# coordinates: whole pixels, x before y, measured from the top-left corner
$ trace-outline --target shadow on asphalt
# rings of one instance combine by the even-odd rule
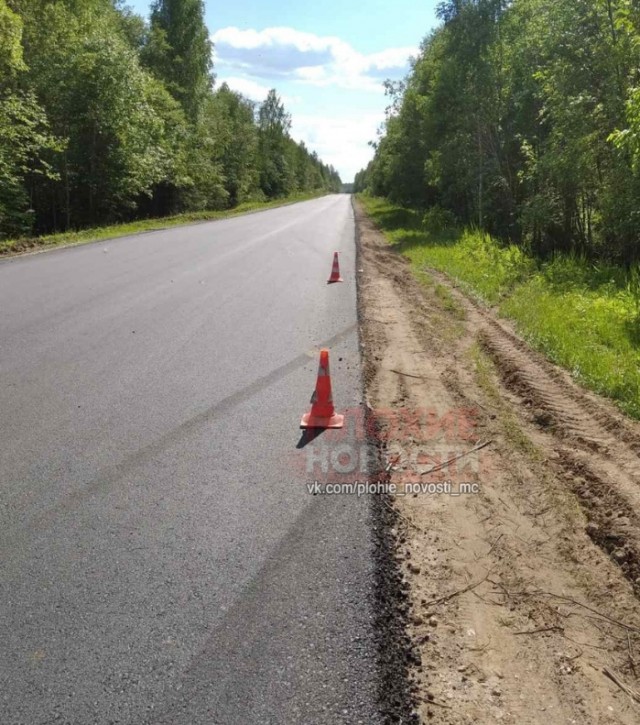
[[[323,433],[325,429],[304,429],[298,442],[296,446],[297,449],[303,449],[307,445],[312,442],[317,438]]]

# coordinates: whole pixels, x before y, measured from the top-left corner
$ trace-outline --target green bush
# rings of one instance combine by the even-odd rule
[[[456,226],[456,218],[452,212],[439,206],[433,206],[424,213],[422,220],[422,225],[425,231],[436,234],[450,230]]]

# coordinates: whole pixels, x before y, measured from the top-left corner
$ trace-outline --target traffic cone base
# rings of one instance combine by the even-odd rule
[[[306,429],[312,428],[333,429],[338,429],[344,427],[344,415],[334,414],[330,417],[322,417],[316,416],[311,413],[308,413],[303,415],[300,425],[301,428]]]
[[[334,252],[334,256],[331,274],[329,279],[327,280],[327,284],[330,284],[345,281],[341,278],[339,267],[338,252]]]

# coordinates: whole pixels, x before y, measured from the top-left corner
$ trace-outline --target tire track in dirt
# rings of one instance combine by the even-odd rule
[[[484,349],[494,361],[504,384],[516,396],[533,423],[549,435],[548,446],[555,448],[555,465],[563,470],[571,488],[578,498],[590,522],[587,532],[595,542],[603,548],[621,568],[636,590],[640,592],[640,459],[640,425],[625,419],[609,403],[581,390],[567,374],[553,366],[534,352],[502,323],[494,319],[489,312],[454,289],[460,304],[466,304],[470,323]],[[435,270],[429,270],[432,275],[451,286],[450,280]]]
[[[359,288],[366,391],[370,407],[383,411],[380,441],[391,463],[390,479],[406,494],[392,498],[397,514],[397,557],[410,593],[411,609],[409,630],[420,660],[411,670],[416,711],[422,722],[461,723],[636,723],[640,717],[640,708],[602,673],[606,665],[634,688],[636,648],[640,652],[640,609],[628,582],[635,574],[602,552],[621,547],[632,562],[637,520],[632,516],[636,429],[604,406],[594,424],[596,403],[577,389],[563,395],[563,374],[529,351],[525,344],[457,290],[450,291],[463,314],[454,314],[443,306],[427,276],[423,286],[414,277],[406,260],[395,252],[355,204],[359,236]],[[408,487],[417,481],[441,485],[448,480],[454,487],[474,483],[481,488],[475,496],[408,494]],[[625,483],[610,494],[597,465],[614,466]],[[608,508],[619,522],[604,523],[589,510]],[[463,453],[458,462],[428,473],[435,465]],[[491,445],[478,452],[468,453],[479,443],[491,440]],[[447,278],[433,273],[432,278],[451,289]]]

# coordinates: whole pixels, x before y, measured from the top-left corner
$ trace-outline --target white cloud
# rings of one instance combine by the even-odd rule
[[[235,27],[227,27],[215,32],[212,37],[215,44],[215,62],[220,81],[254,100],[263,101],[270,87],[284,88],[299,97],[283,97],[287,110],[293,110],[291,135],[297,140],[301,140],[325,162],[338,169],[344,181],[350,182],[357,171],[366,166],[374,153],[368,142],[376,139],[378,126],[384,121],[384,109],[387,103],[383,93],[382,80],[387,77],[398,79],[406,75],[409,68],[409,58],[419,52],[417,47],[386,48],[371,54],[360,53],[344,40],[334,36],[321,36],[285,27],[242,30]],[[323,109],[316,115],[312,115],[311,109]]]
[[[302,140],[311,149],[316,151],[323,162],[332,165],[340,171],[343,181],[350,182],[357,171],[366,166],[373,154],[373,150],[368,145],[368,141],[376,139],[376,130],[383,119],[383,114],[369,113],[351,117],[315,116],[294,114],[291,134],[297,140]]]
[[[318,81],[324,79],[326,76],[325,69],[321,66],[305,66],[297,69],[296,71],[298,79],[305,79],[311,81]]]
[[[260,83],[251,79],[237,76],[232,76],[219,79],[218,85],[225,83],[233,90],[238,92],[250,99],[257,102],[261,102],[265,100],[268,93],[274,86]],[[278,93],[282,101],[288,109],[298,103],[300,99],[294,96]]]
[[[226,77],[221,81],[227,84],[230,88],[242,94],[251,100],[260,101],[265,99],[269,91],[269,87],[247,78],[237,77]]]
[[[218,30],[213,36],[214,43],[220,43],[238,48],[253,49],[266,46],[283,45],[290,45],[303,52],[324,50],[331,45],[343,43],[339,38],[327,36],[323,37],[286,27],[273,27],[258,31],[253,29],[241,30],[235,27],[229,27]]]
[[[241,30],[235,27],[228,27],[217,31],[213,36],[217,63],[239,70],[254,77],[277,77],[317,86],[337,86],[343,88],[382,92],[380,78],[382,70],[395,77],[406,74],[410,56],[415,55],[418,49],[414,47],[391,48],[372,54],[361,54],[346,42],[335,36],[319,36],[285,27],[274,27],[258,31],[253,29]]]
[[[364,56],[367,60],[368,68],[387,69],[403,68],[407,66],[408,58],[417,54],[418,48],[410,48],[404,47],[402,48],[392,48],[384,50],[380,52]]]

